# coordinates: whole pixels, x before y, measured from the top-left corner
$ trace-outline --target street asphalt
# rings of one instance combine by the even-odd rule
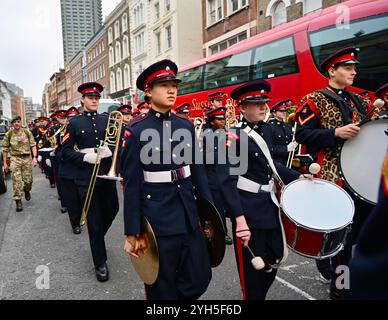
[[[74,235],[70,227],[68,216],[60,212],[60,206],[55,189],[51,189],[48,182],[39,170],[35,168],[31,202],[23,201],[24,211],[19,213],[15,212],[15,204],[12,198],[12,185],[8,180],[8,192],[0,196],[0,300],[106,300],[144,300],[144,286],[135,272],[128,257],[124,252],[123,219],[121,210],[118,214],[106,237],[108,260],[111,278],[107,283],[100,283],[96,280],[90,250],[86,228],[81,235]],[[329,285],[321,281],[314,261],[291,252],[288,260],[281,266],[278,275],[267,296],[268,300],[328,300]],[[207,291],[201,298],[205,300],[242,300],[238,274],[232,246],[228,246],[225,257],[221,265],[213,270],[213,278]],[[49,273],[48,281],[42,281],[43,272]],[[119,188],[121,209],[122,205],[122,193]]]

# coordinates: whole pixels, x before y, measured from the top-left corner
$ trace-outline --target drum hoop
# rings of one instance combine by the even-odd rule
[[[332,257],[336,255],[337,253],[343,249],[343,243],[341,243],[336,250],[335,250],[329,254],[327,254],[320,256],[309,255],[301,252],[292,247],[287,244],[287,245],[291,250],[300,255],[305,257],[313,259],[320,260]]]
[[[284,192],[289,186],[303,180],[301,180],[297,179],[288,184],[284,187],[283,188],[281,192],[280,205],[282,213],[284,213],[292,222],[298,226],[302,227],[307,230],[316,232],[327,233],[338,231],[343,229],[353,223],[353,219],[342,226],[332,229],[317,229],[310,227],[304,225],[298,222],[297,222],[287,214],[283,207],[284,202],[283,201],[283,196]],[[318,178],[314,178],[314,181],[319,181],[327,183],[333,185],[338,188],[344,193],[346,194],[350,201],[352,206],[353,218],[355,211],[355,207],[354,202],[350,195],[342,188],[335,184],[329,181],[322,179]]]
[[[353,194],[359,199],[373,205],[376,205],[376,202],[374,202],[361,196],[361,195],[352,188],[346,179],[346,178],[343,173],[341,162],[341,157],[343,148],[347,140],[345,140],[338,146],[337,153],[337,161],[338,171],[341,179]],[[359,125],[360,129],[361,128],[365,125],[371,122],[386,120],[387,119],[375,119],[373,120],[371,119]]]

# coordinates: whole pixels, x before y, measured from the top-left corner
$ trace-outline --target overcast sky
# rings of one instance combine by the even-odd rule
[[[41,103],[42,94],[45,83],[49,82],[49,79],[53,73],[63,66],[63,49],[61,27],[60,0],[0,0],[0,79],[8,82],[15,83],[24,90],[24,96],[33,98],[34,103]],[[102,0],[103,12],[104,17],[110,13],[120,1],[118,0]]]

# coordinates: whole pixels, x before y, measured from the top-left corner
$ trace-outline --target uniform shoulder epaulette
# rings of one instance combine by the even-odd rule
[[[135,127],[134,126],[148,118],[148,114],[142,114],[135,118],[128,124],[127,128],[131,127]]]

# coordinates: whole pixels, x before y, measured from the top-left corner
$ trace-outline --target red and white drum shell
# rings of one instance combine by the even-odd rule
[[[320,179],[300,179],[292,182],[283,188],[280,201],[282,214],[282,220],[286,238],[287,245],[295,252],[306,257],[317,259],[323,259],[336,255],[343,247],[347,234],[350,230],[354,213],[354,202],[348,193],[338,186],[330,182]]]

